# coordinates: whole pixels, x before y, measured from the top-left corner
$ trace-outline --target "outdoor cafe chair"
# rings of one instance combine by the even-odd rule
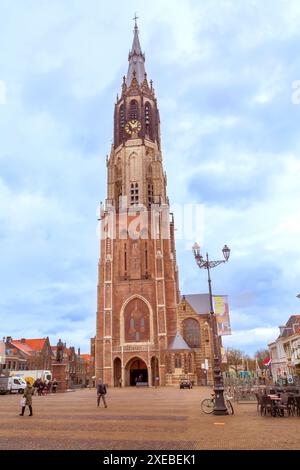
[[[292,414],[294,414],[294,398],[290,395],[286,393],[282,394],[280,402],[277,403],[277,407],[278,413],[279,415],[284,416],[284,411],[286,410],[289,416]]]
[[[261,399],[261,403],[260,407],[261,417],[264,413],[265,417],[267,413],[269,413],[273,416],[275,417],[277,413],[277,408],[275,403],[273,403],[273,402],[269,396],[265,395],[263,395]]]
[[[295,408],[296,410],[297,416],[300,416],[300,396],[296,396],[294,397],[295,403]]]
[[[262,395],[258,393],[255,393],[255,394],[257,401],[257,410],[258,412],[262,403]]]

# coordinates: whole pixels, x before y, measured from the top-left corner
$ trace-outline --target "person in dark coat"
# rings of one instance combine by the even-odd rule
[[[52,384],[52,392],[55,393],[56,393],[58,385],[58,383],[54,377],[54,380]]]
[[[105,384],[103,384],[101,379],[99,379],[97,387],[97,405],[99,408],[101,398],[102,398],[105,408],[107,408],[107,404],[105,398],[105,394],[106,396],[107,390]]]
[[[24,416],[25,407],[28,406],[29,408],[30,413],[29,416],[31,416],[33,415],[32,410],[32,397],[34,389],[29,381],[26,381],[27,385],[24,391],[23,397],[26,399],[25,404],[26,405],[22,407],[22,412],[21,410],[20,416]]]
[[[38,395],[41,396],[44,388],[44,382],[42,380],[41,378],[38,386]]]

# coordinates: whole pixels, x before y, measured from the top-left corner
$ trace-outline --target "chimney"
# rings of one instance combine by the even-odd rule
[[[11,342],[12,341],[12,337],[11,336],[7,336],[6,338],[6,342]]]
[[[26,344],[26,342],[25,338],[23,338],[19,341],[24,344],[25,342]]]
[[[80,356],[80,348],[78,348],[78,356]]]

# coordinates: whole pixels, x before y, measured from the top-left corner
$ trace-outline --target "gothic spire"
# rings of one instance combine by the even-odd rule
[[[134,75],[140,86],[144,80],[145,76],[145,65],[144,67],[145,60],[145,56],[142,52],[139,39],[139,32],[137,24],[137,18],[135,15],[134,21],[135,19],[134,35],[132,47],[128,60],[129,60],[129,64],[126,83],[129,88]]]

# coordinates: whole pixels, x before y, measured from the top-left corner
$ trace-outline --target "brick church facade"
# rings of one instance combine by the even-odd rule
[[[211,336],[208,311],[199,312],[192,307],[186,299],[180,299],[174,232],[174,219],[170,213],[166,187],[167,181],[162,160],[159,111],[152,81],[149,82],[145,70],[145,58],[140,45],[137,25],[135,23],[133,44],[129,57],[128,76],[123,78],[122,91],[115,104],[114,121],[114,139],[107,165],[107,198],[101,213],[101,254],[99,264],[99,271],[96,338],[95,343],[95,370],[97,378],[101,378],[110,386],[127,386],[142,383],[165,385],[174,384],[187,377],[198,383],[211,382],[211,369],[204,374],[201,366],[206,357],[211,362]]]

